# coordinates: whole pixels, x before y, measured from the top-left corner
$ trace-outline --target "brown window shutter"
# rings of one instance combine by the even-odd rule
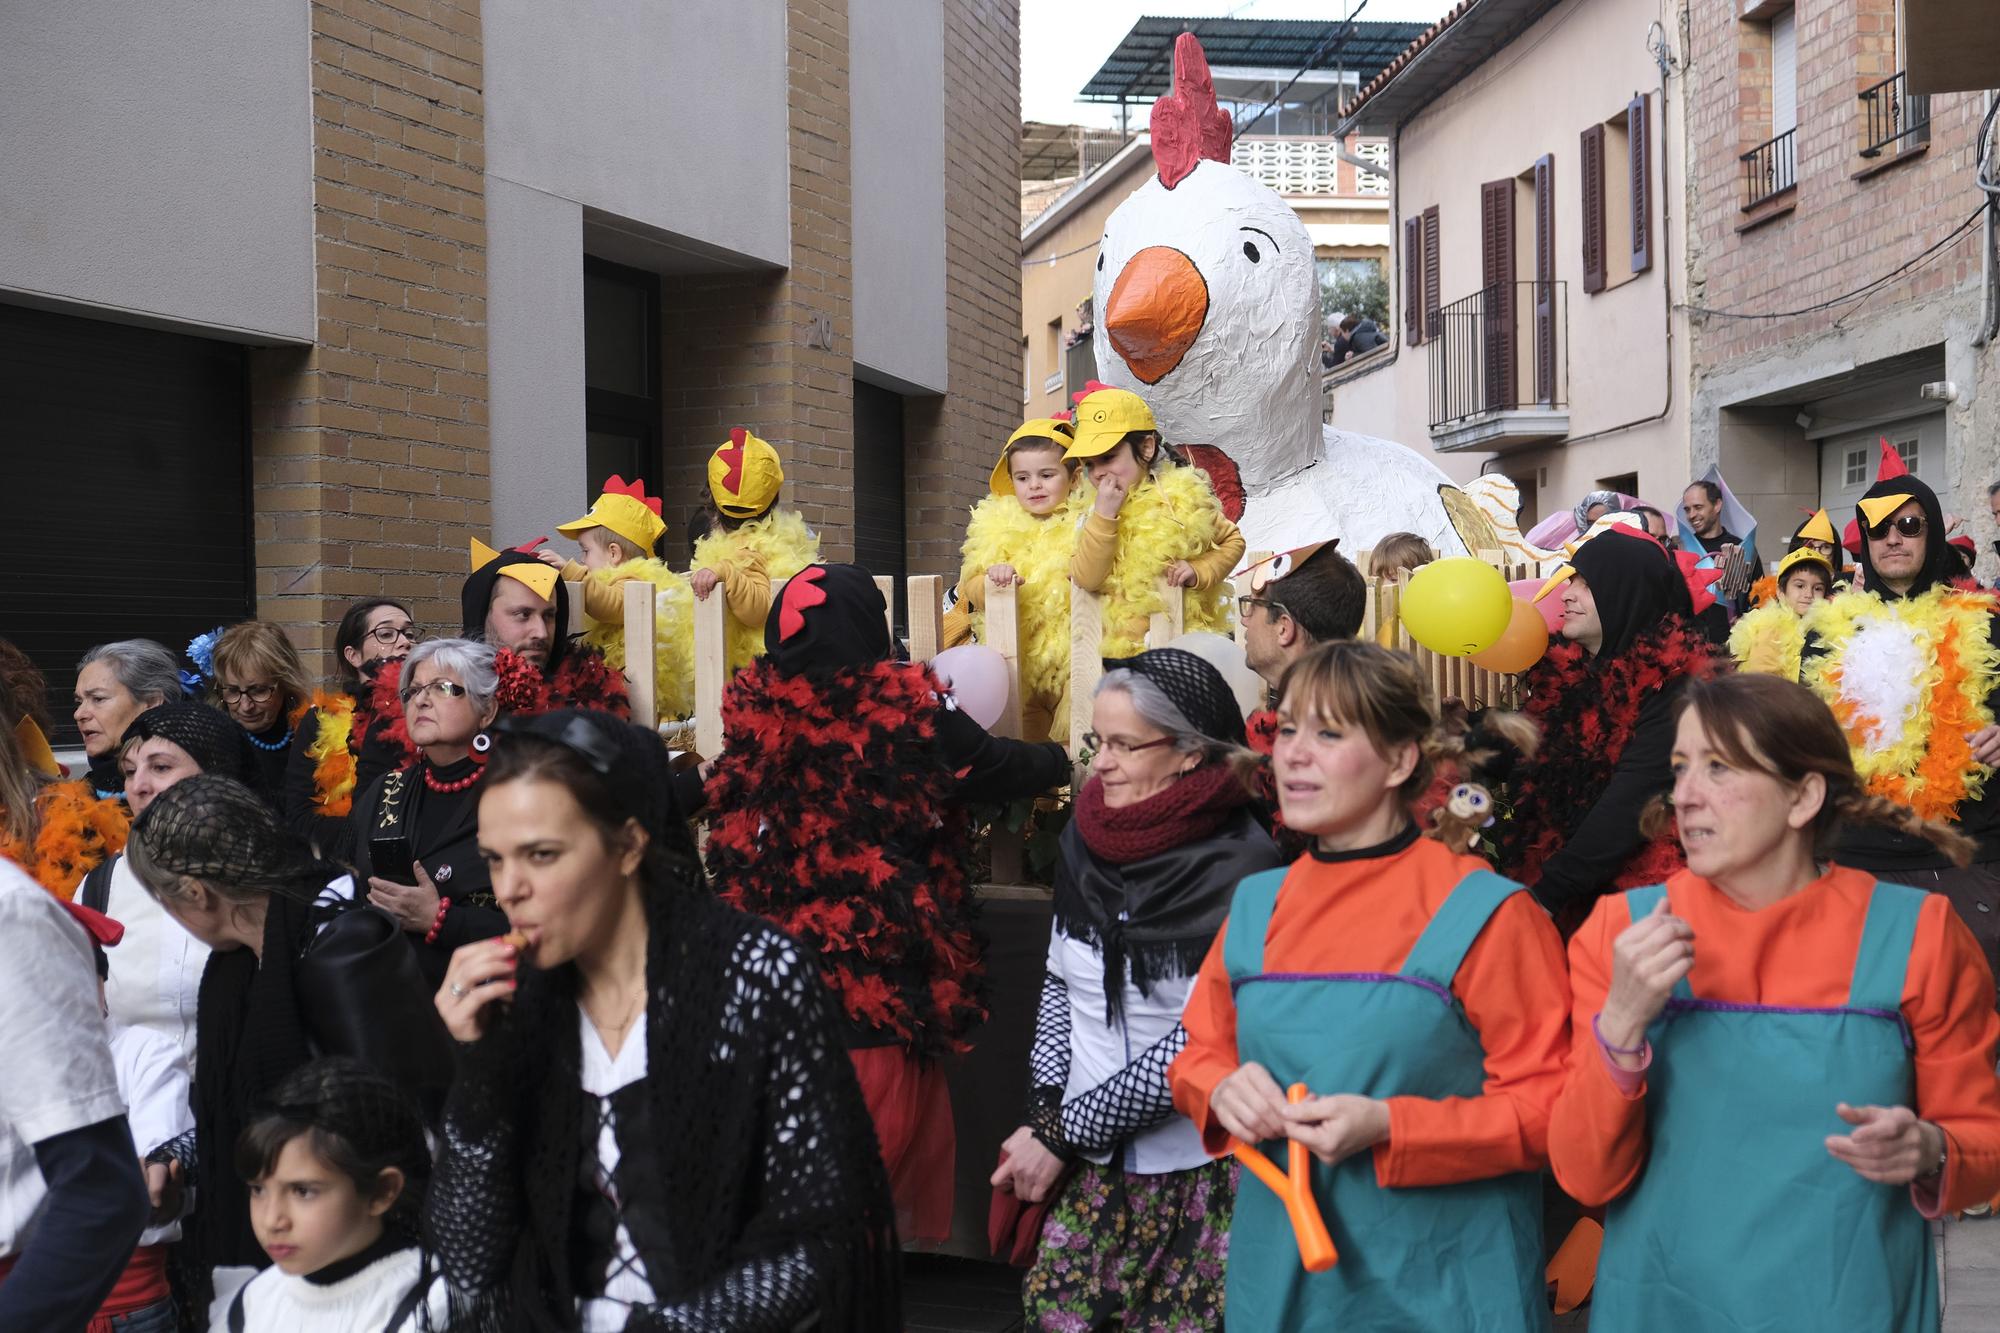
[[[1593,125],[1582,131],[1580,147],[1580,172],[1581,176],[1583,287],[1587,293],[1602,292],[1607,286],[1606,246],[1605,151],[1605,131],[1603,125]]]
[[[1421,224],[1417,217],[1405,219],[1403,231],[1403,269],[1405,281],[1404,313],[1405,317],[1405,340],[1413,345],[1423,341],[1423,324],[1424,294],[1422,276],[1425,259],[1421,252]]]
[[[1514,180],[1510,178],[1481,184],[1481,230],[1483,313],[1483,352],[1487,408],[1491,410],[1515,405],[1514,231]]]
[[[1653,242],[1650,221],[1650,134],[1649,95],[1642,94],[1634,98],[1627,106],[1627,121],[1630,173],[1632,234],[1631,271],[1635,274],[1649,270],[1652,265]]]
[[[1534,166],[1536,269],[1533,294],[1535,395],[1538,402],[1553,403],[1555,379],[1555,296],[1556,284],[1555,209],[1552,155],[1543,155]]]
[[[1442,335],[1440,266],[1441,254],[1439,234],[1439,208],[1433,204],[1422,213],[1424,312],[1424,334],[1426,338],[1436,338]]]

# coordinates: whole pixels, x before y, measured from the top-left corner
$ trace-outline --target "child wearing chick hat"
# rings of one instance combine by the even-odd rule
[[[1102,652],[1105,657],[1127,657],[1142,651],[1150,617],[1164,607],[1158,586],[1164,579],[1187,590],[1184,629],[1229,634],[1227,578],[1245,553],[1246,541],[1221,506],[1204,472],[1181,465],[1163,444],[1153,414],[1138,394],[1092,382],[1075,411],[1075,436],[1065,457],[1082,461],[1096,489],[1070,564],[1070,577],[1080,587],[1106,598]]]
[[[1065,414],[1028,420],[1011,434],[990,477],[990,493],[974,507],[963,546],[958,598],[944,619],[944,647],[984,640],[984,614],[988,586],[1016,586],[1022,666],[1023,739],[1046,740],[1067,685],[1070,670],[1069,567],[1078,528],[1091,500],[1088,486],[1079,485],[1081,466],[1065,457],[1074,431]]]
[[[1741,671],[1780,675],[1795,682],[1799,676],[1808,616],[1814,606],[1834,594],[1836,574],[1830,559],[1811,546],[1800,545],[1780,560],[1773,577],[1776,588],[1770,598],[1739,617],[1730,631],[1728,646]]]
[[[797,512],[775,507],[784,476],[778,452],[767,442],[739,427],[709,458],[708,469],[710,531],[695,543],[689,578],[695,599],[705,601],[720,585],[730,613],[726,639],[728,668],[733,671],[747,664],[764,651],[764,626],[772,601],[772,582],[786,580],[819,560],[818,539]]]
[[[575,540],[583,551],[583,560],[565,560],[551,552],[538,552],[537,557],[560,570],[563,581],[580,583],[587,624],[583,643],[601,652],[609,667],[625,668],[624,584],[638,578],[655,585],[655,701],[661,718],[680,719],[692,713],[692,598],[688,578],[675,572],[655,553],[667,530],[659,498],[646,496],[643,479],[628,482],[613,474],[586,516],[558,526],[557,531]]]

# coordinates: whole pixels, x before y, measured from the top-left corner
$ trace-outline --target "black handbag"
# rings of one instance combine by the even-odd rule
[[[409,938],[395,918],[366,903],[342,903],[304,948],[295,971],[295,983],[312,1042],[322,1053],[358,1058],[417,1096],[429,1117],[436,1118],[450,1085],[454,1061],[453,1046]]]

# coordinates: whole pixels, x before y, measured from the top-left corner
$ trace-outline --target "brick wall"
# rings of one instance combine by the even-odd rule
[[[375,593],[403,598],[425,627],[456,631],[468,536],[489,533],[489,500],[482,66],[478,0],[313,0],[311,14],[318,340],[312,348],[259,350],[252,354],[253,497],[259,615],[282,624],[325,672],[334,625],[350,600]]]
[[[1019,0],[945,0],[946,291],[949,392],[944,399],[913,400],[906,411],[907,535],[910,572],[956,575],[968,508],[982,495],[999,449],[1021,418],[1019,183]]]
[[[1764,23],[1736,20],[1730,5],[1690,3],[1692,62],[1686,76],[1693,235],[1692,304],[1749,312],[1781,312],[1818,304],[1886,274],[1953,231],[1981,202],[1973,185],[1974,136],[1984,106],[1976,93],[1932,97],[1932,136],[1929,151],[1854,177],[1892,158],[1861,159],[1864,110],[1856,93],[1882,76],[1883,62],[1895,59],[1891,0],[1863,0],[1858,18],[1853,6],[1800,5],[1798,12],[1797,188],[1788,211],[1742,232],[1744,194],[1737,155],[1769,133],[1744,141],[1756,126],[1768,127],[1768,32]],[[1977,229],[1961,237],[1933,261],[1883,286],[1858,313],[1853,305],[1776,321],[1696,317],[1695,373],[1728,366],[1746,356],[1829,330],[1844,313],[1849,325],[1914,301],[1943,296],[1978,281]]]

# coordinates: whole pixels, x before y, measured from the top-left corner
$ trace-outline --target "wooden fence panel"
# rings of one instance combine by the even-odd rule
[[[939,575],[917,575],[908,577],[906,585],[909,620],[909,652],[912,661],[927,662],[938,656],[941,640],[942,602],[943,584]]]
[[[650,729],[657,726],[656,687],[657,675],[653,666],[656,652],[656,586],[647,579],[633,578],[623,584],[623,614],[627,689],[633,721]]]

